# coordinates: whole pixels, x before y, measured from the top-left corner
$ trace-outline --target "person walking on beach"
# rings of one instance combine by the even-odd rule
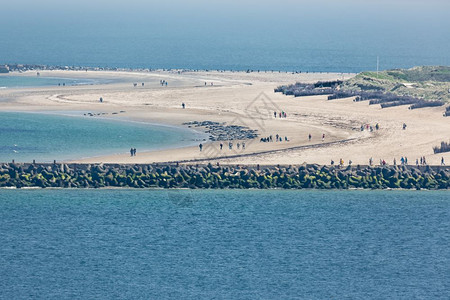
[[[242,142],[242,149],[245,150],[245,142]]]
[[[369,160],[369,165],[372,166],[373,164],[373,160],[372,156]]]
[[[308,137],[309,139],[309,141],[311,141],[312,135],[310,133]]]
[[[444,166],[445,164],[444,157],[441,157],[441,165]]]
[[[203,146],[202,144],[199,144],[199,149],[201,153]]]
[[[323,142],[325,138],[325,134],[323,134],[322,137],[322,142]]]
[[[182,105],[182,109],[185,109],[185,103],[183,101]]]
[[[133,148],[131,148],[130,151],[130,156],[133,156],[134,150],[133,152]]]
[[[223,148],[223,143],[220,143],[220,150],[224,149]]]
[[[134,148],[133,151],[133,156],[136,156],[136,148]]]

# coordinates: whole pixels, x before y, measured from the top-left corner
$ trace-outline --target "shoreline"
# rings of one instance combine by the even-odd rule
[[[431,149],[447,139],[450,128],[439,109],[431,108],[409,111],[402,107],[383,109],[363,103],[355,103],[350,99],[327,100],[325,96],[300,97],[296,98],[274,93],[276,87],[285,84],[341,79],[343,73],[278,73],[198,71],[194,72],[162,71],[126,72],[101,70],[93,72],[96,76],[126,80],[121,83],[102,85],[51,87],[0,90],[0,98],[4,99],[0,111],[31,112],[44,112],[79,111],[110,114],[106,119],[117,120],[122,118],[130,121],[185,128],[184,123],[212,121],[232,126],[243,126],[256,131],[259,136],[255,139],[232,139],[234,150],[217,151],[220,141],[205,141],[203,153],[195,146],[146,152],[138,150],[138,155],[132,159],[126,154],[99,156],[67,161],[83,163],[146,163],[178,161],[192,162],[209,161],[225,164],[301,164],[305,162],[325,165],[343,159],[346,163],[350,160],[355,164],[366,164],[371,156],[375,162],[382,158],[391,163],[395,157],[399,162],[401,156],[408,156],[410,163],[419,157],[426,156],[429,163],[439,164],[441,156],[450,162],[450,153],[434,154]],[[71,77],[74,73],[85,77],[85,71],[50,70],[45,72]],[[381,123],[381,130],[374,132],[359,131],[360,124],[370,124]],[[283,142],[261,143],[260,138],[278,135],[283,136]],[[287,111],[287,118],[275,118],[269,115],[275,111]],[[146,85],[133,87],[132,79],[138,79]],[[236,148],[238,142],[247,146],[245,151]],[[166,87],[160,86],[160,80],[167,80],[170,84]],[[401,123],[408,123],[408,130],[401,131]],[[118,115],[111,115],[123,109],[126,113]],[[181,109],[181,103],[186,103],[186,109]],[[97,100],[101,97],[105,100],[102,104]],[[322,134],[326,135],[325,141],[321,141]],[[312,140],[308,140],[307,135],[312,134]],[[197,128],[203,132],[208,129]]]

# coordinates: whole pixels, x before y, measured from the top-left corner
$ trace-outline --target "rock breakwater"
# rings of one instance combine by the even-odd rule
[[[95,165],[85,164],[10,164],[0,164],[0,187],[8,187],[23,188],[31,187],[50,188],[98,188],[111,187],[134,188],[162,188],[247,189],[251,188],[260,189],[278,188],[283,189],[349,189],[353,188],[376,189],[400,188],[407,189],[450,189],[450,167],[441,166],[425,166],[421,167],[405,166],[354,166],[344,167],[311,165],[289,166],[237,166],[199,165],[158,164],[146,165],[130,165],[108,164]]]

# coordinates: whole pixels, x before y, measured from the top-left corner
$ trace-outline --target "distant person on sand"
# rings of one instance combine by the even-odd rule
[[[245,149],[245,142],[243,142],[242,145],[242,149]]]
[[[323,142],[325,138],[325,134],[323,134],[322,137],[322,142]]]
[[[403,123],[403,130],[406,130],[407,126],[406,123]]]
[[[445,164],[444,157],[441,157],[441,165],[444,166]]]
[[[133,152],[133,148],[131,148],[130,151],[130,156],[133,156],[134,150]]]
[[[312,135],[310,133],[308,137],[309,139],[309,141],[311,141]]]
[[[183,101],[182,105],[182,109],[185,109],[185,103]]]
[[[133,151],[133,156],[136,156],[136,148],[134,148]]]
[[[201,144],[199,144],[199,150],[202,151],[203,145]]]
[[[220,143],[220,150],[224,149],[223,148],[223,143]]]

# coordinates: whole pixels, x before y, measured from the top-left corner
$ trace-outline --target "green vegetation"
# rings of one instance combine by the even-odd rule
[[[341,89],[345,91],[364,91],[369,92],[380,91],[389,92],[401,96],[410,96],[423,99],[428,101],[435,100],[450,102],[450,67],[435,67],[427,66],[425,67],[417,67],[405,70],[393,70],[381,71],[377,74],[376,72],[363,72],[352,78],[346,81],[341,85]]]

